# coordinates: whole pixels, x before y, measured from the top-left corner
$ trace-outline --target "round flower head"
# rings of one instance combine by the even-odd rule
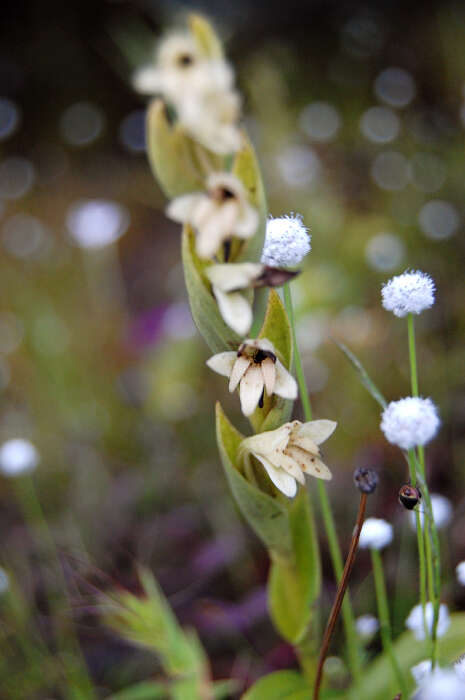
[[[410,670],[416,684],[418,685],[431,673],[432,669],[432,663],[430,659],[426,659],[413,666]]]
[[[32,443],[24,439],[18,438],[9,440],[0,447],[0,471],[6,476],[17,476],[32,471],[37,467],[40,458],[37,450]]]
[[[371,639],[375,635],[379,628],[379,621],[375,616],[368,614],[360,616],[355,622],[357,634],[364,640],[367,641]]]
[[[422,605],[416,605],[411,611],[406,620],[406,625],[414,634],[417,640],[425,640],[425,634]],[[439,614],[437,628],[437,637],[443,637],[450,625],[450,619],[447,605],[441,603],[439,610]],[[425,609],[425,616],[427,629],[431,635],[434,616],[434,608],[432,602],[427,602]]]
[[[429,275],[420,271],[407,271],[402,274],[393,278],[382,287],[382,303],[385,309],[392,312],[399,317],[403,317],[409,313],[419,314],[424,310],[432,306],[435,299],[435,287],[434,282]]]
[[[378,550],[383,548],[390,544],[393,538],[393,529],[392,525],[383,519],[373,518],[368,518],[363,524],[358,545],[362,548],[376,549]]]
[[[421,681],[418,692],[415,696],[415,700],[464,700],[465,696],[465,684],[453,670],[437,668],[428,675]]]
[[[311,250],[311,236],[303,223],[302,216],[298,215],[285,216],[278,218],[270,218],[267,223],[265,241],[261,261],[263,264],[273,267],[293,267],[299,264],[303,259]]]
[[[454,670],[456,674],[460,679],[463,682],[465,682],[465,654],[464,654],[455,662],[454,666]]]
[[[465,561],[462,561],[457,565],[456,570],[457,579],[460,584],[464,586],[465,586]]]
[[[430,497],[434,521],[437,528],[441,529],[447,526],[451,521],[453,513],[453,508],[449,499],[442,495],[433,493]],[[410,514],[411,524],[413,529],[416,530],[416,516],[413,510]],[[422,527],[424,523],[424,513],[420,511],[420,520]]]
[[[410,449],[418,445],[426,445],[436,434],[440,425],[440,420],[437,413],[437,408],[431,400],[418,397],[407,397],[396,401],[391,402],[385,409],[382,415],[381,428],[387,440],[391,443],[397,445],[403,449]]]

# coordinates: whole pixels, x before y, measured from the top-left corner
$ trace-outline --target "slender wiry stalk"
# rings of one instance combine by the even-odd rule
[[[337,581],[341,581],[343,573],[343,561],[342,556],[330,503],[324,482],[318,478],[317,489],[319,503],[328,544],[334,573]],[[296,336],[295,324],[290,284],[286,283],[283,288],[285,305],[291,328],[293,340],[296,377],[305,420],[308,421],[312,420],[312,410],[307,386]],[[342,613],[347,646],[349,668],[356,683],[361,679],[361,664],[353,611],[348,593],[344,599],[342,607]]]
[[[384,651],[390,660],[394,676],[400,687],[401,691],[403,697],[407,698],[407,686],[393,648],[387,596],[382,562],[380,552],[376,549],[371,549],[372,564],[374,577],[381,636]]]
[[[439,538],[434,519],[429,491],[426,478],[424,447],[418,446],[418,459],[413,451],[413,469],[421,474],[422,488],[422,494],[425,500],[426,510],[424,517],[424,533],[427,568],[429,579],[430,596],[433,604],[434,612],[431,634],[432,642],[432,663],[434,668],[437,657],[437,628],[439,617],[441,578]],[[408,328],[408,339],[412,393],[416,398],[419,394],[419,390],[413,313],[409,313],[407,318]]]
[[[425,638],[429,636],[429,632],[427,627],[426,614],[426,604],[427,600],[426,593],[426,572],[425,545],[419,510],[415,509],[415,517],[419,566],[419,575],[420,601],[422,609],[422,613]],[[414,450],[409,450],[408,455],[408,462],[410,475],[410,479],[412,486],[417,486],[417,474]]]
[[[322,678],[323,667],[329,647],[331,639],[339,614],[347,587],[350,575],[354,562],[365,514],[367,495],[366,493],[361,493],[359,509],[349,551],[344,568],[343,574],[339,584],[335,600],[328,621],[321,646],[313,695],[313,700],[318,700],[320,687]]]
[[[93,686],[88,674],[87,667],[80,648],[79,642],[75,634],[72,622],[68,622],[63,615],[62,603],[53,591],[48,591],[48,599],[52,621],[57,626],[54,630],[61,655],[69,689],[69,698],[95,698]],[[66,583],[61,566],[58,553],[39,500],[32,475],[25,475],[17,480],[16,489],[19,501],[26,521],[33,531],[44,560],[52,567],[53,571],[67,602],[66,593]]]

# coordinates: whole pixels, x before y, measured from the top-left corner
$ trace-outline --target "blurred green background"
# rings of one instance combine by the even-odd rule
[[[0,698],[64,698],[57,679],[56,643],[73,619],[83,653],[100,698],[160,671],[153,656],[125,644],[104,626],[95,609],[99,593],[117,585],[138,591],[136,563],[151,567],[182,624],[195,626],[211,658],[214,677],[238,678],[241,690],[266,671],[295,665],[292,649],[280,641],[267,618],[265,588],[268,563],[262,547],[238,517],[215,448],[213,406],[217,397],[242,431],[249,429],[225,383],[204,366],[209,354],[190,320],[180,262],[179,227],[165,219],[163,197],[148,168],[144,144],[144,100],[133,92],[129,80],[134,67],[149,58],[155,38],[192,8],[209,15],[224,40],[244,98],[245,122],[260,156],[272,215],[300,212],[312,234],[312,251],[293,286],[301,347],[315,415],[339,421],[338,431],[325,447],[325,459],[336,475],[329,489],[345,551],[358,504],[351,474],[356,466],[375,466],[381,474],[380,488],[370,504],[370,514],[390,519],[396,527],[395,545],[385,554],[389,588],[394,604],[394,627],[398,632],[417,595],[415,547],[408,519],[396,500],[406,472],[401,453],[387,444],[379,429],[379,410],[332,339],[342,340],[358,355],[385,396],[393,400],[409,393],[406,324],[380,308],[380,284],[409,267],[429,272],[437,284],[437,303],[417,320],[421,393],[437,402],[444,426],[427,453],[432,489],[453,501],[453,519],[442,535],[445,573],[444,599],[452,608],[464,609],[465,593],[455,582],[453,568],[465,555],[465,512],[464,259],[465,9],[462,3],[380,3],[294,2],[178,3],[161,1],[59,2],[2,2],[0,65],[0,441],[23,437],[35,444],[42,458],[34,476],[38,497],[57,548],[64,580],[56,570],[41,516],[22,480],[0,476],[1,564],[10,581],[0,598],[1,633]],[[368,555],[360,553],[351,588],[357,615],[375,611]],[[321,613],[326,616],[335,588],[323,540],[325,582]],[[51,589],[58,607],[44,594]]]

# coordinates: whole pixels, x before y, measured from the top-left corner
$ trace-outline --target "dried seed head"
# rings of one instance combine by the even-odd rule
[[[354,473],[354,482],[356,486],[361,492],[366,494],[370,494],[374,492],[378,483],[378,475],[376,471],[370,468],[361,467],[356,469]]]
[[[290,270],[283,268],[264,266],[263,272],[253,281],[252,286],[256,288],[265,286],[274,287],[280,287],[301,273],[299,270]]]

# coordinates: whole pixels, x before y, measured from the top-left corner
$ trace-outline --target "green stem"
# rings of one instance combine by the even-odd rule
[[[437,657],[437,627],[439,616],[441,581],[440,552],[438,532],[434,520],[429,491],[426,479],[425,458],[423,446],[418,446],[418,460],[413,450],[413,463],[415,471],[421,474],[422,495],[424,496],[427,511],[424,515],[424,539],[426,547],[426,557],[429,581],[430,595],[434,609],[433,622],[431,634],[432,642],[432,664],[434,668]],[[412,392],[413,396],[418,397],[419,393],[414,320],[413,314],[409,313],[407,318],[408,330],[408,341]]]
[[[416,356],[415,336],[414,323],[414,318],[412,313],[409,313],[407,318],[408,328],[408,338],[409,354],[410,364],[411,382],[412,394],[415,398],[419,395],[418,386],[417,361]]]
[[[426,604],[427,600],[426,593],[426,571],[425,548],[425,543],[423,533],[423,529],[421,523],[420,512],[416,508],[415,515],[417,542],[419,565],[419,577],[420,601],[422,609],[422,613],[425,638],[429,636],[426,618]],[[412,486],[416,486],[417,482],[417,475],[414,449],[408,451],[408,462],[410,475],[410,479]]]
[[[385,581],[382,562],[380,552],[375,549],[371,549],[371,554],[376,594],[381,636],[384,651],[390,660],[394,677],[399,685],[403,699],[408,696],[406,683],[393,648],[388,604]]]
[[[341,580],[343,571],[343,561],[336,530],[335,523],[324,481],[317,479],[317,490],[320,508],[329,548],[333,569],[338,584]],[[284,301],[291,328],[293,341],[296,378],[299,388],[299,393],[306,422],[312,420],[312,410],[307,386],[296,335],[294,314],[290,286],[287,282],[283,287],[284,293]],[[349,667],[356,684],[360,681],[362,672],[358,641],[356,632],[354,616],[348,590],[342,605],[342,615],[347,645]]]

